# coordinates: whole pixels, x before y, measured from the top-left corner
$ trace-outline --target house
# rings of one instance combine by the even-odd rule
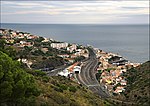
[[[41,48],[41,50],[44,54],[45,53],[48,51],[48,48]]]
[[[123,80],[121,80],[120,84],[123,85],[127,85],[127,81]]]
[[[20,39],[24,38],[23,32],[22,34],[20,31],[16,37]]]
[[[81,53],[79,52],[77,52],[73,54],[76,56],[76,57],[81,55]]]
[[[31,35],[28,33],[24,33],[24,37],[25,36],[27,37]]]
[[[14,43],[14,39],[9,39],[11,40],[6,40],[7,43]]]
[[[40,37],[35,35],[30,35],[26,37],[28,38],[26,39],[36,39]]]
[[[62,55],[57,55],[60,57],[65,58],[69,58],[69,55],[68,54],[64,54]]]
[[[4,33],[3,32],[2,28],[1,30],[0,28],[0,34]]]
[[[72,54],[71,57],[71,58],[75,58],[79,55]]]
[[[49,39],[48,39],[44,37],[44,40],[41,42],[49,42]]]
[[[72,46],[67,47],[67,51],[74,52],[72,51],[76,51],[77,47],[77,45],[75,44],[70,45]]]
[[[11,37],[14,37],[18,34],[14,31],[11,32]]]
[[[65,43],[51,43],[51,47],[54,48],[59,49],[63,48],[67,48],[68,47],[68,43],[64,42]]]
[[[67,60],[71,63],[75,62],[74,61],[74,59],[72,58],[64,58]]]
[[[81,71],[81,67],[79,66],[74,66],[73,71],[75,73],[80,73]]]
[[[119,70],[115,70],[116,77],[117,77],[121,75],[121,71]]]
[[[108,79],[106,79],[106,83],[111,84],[112,82],[110,78]]]
[[[33,46],[33,42],[20,41],[20,45],[18,46],[22,47],[26,46],[30,47]]]
[[[27,42],[25,41],[20,41],[20,44],[25,44]]]
[[[68,69],[66,69],[58,73],[58,75],[68,77],[70,73]]]
[[[115,93],[120,93],[124,91],[125,90],[123,86],[118,86],[114,92]]]

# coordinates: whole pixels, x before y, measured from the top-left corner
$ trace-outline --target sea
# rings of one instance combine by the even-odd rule
[[[4,28],[11,29],[19,31],[28,32],[32,34],[41,36],[49,38],[60,41],[64,41],[64,42],[81,44],[85,46],[88,45],[95,46],[93,47],[98,48],[107,52],[117,53],[119,54],[128,60],[132,62],[136,62],[141,63],[145,62],[149,60],[149,24],[139,25],[112,25],[92,24],[29,24],[1,23],[1,28]]]

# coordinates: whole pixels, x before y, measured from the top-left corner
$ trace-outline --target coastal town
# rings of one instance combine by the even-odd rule
[[[66,61],[64,62],[71,64],[75,62],[77,60],[81,58],[88,58],[88,51],[81,45],[74,44],[70,44],[65,42],[59,42],[52,39],[48,39],[44,37],[40,37],[36,35],[33,35],[29,33],[16,31],[4,29],[0,29],[0,38],[5,40],[9,48],[10,45],[18,51],[20,51],[24,49],[30,49],[31,55],[37,56],[39,52],[39,55],[41,55],[49,57],[54,57],[52,56],[56,55],[64,60]],[[22,56],[18,58],[19,61],[23,61],[22,62],[27,64],[30,69],[32,67],[30,67],[36,60],[24,58],[27,56]],[[55,50],[53,54],[52,54],[51,50]],[[27,55],[29,55],[28,53]]]
[[[124,74],[127,70],[128,69],[133,68],[131,67],[136,67],[140,65],[140,63],[133,63],[127,60],[121,56],[117,54],[104,52],[104,51],[99,49],[95,49],[97,53],[96,54],[100,64],[98,65],[97,72],[101,73],[100,79],[100,83],[104,84],[106,89],[110,92],[113,93],[117,94],[123,92],[125,89],[125,87],[127,84],[126,78],[123,76],[123,72]]]
[[[42,37],[25,32],[16,31],[8,29],[0,29],[0,39],[4,39],[6,43],[7,48],[12,47],[18,52],[17,58],[16,59],[26,65],[27,68],[32,69],[37,69],[50,73],[52,72],[59,67],[64,66],[66,67],[64,68],[59,71],[58,71],[56,75],[64,76],[69,78],[77,82],[79,82],[75,75],[80,73],[82,72],[82,68],[84,65],[84,61],[89,58],[89,52],[88,47],[83,46],[78,44],[72,44],[65,42],[61,42],[53,40],[53,39]],[[105,52],[105,51],[93,47],[94,50],[96,55],[96,59],[98,60],[98,63],[95,70],[98,75],[97,81],[98,79],[99,84],[103,84],[105,89],[111,94],[119,94],[125,91],[125,86],[127,85],[127,81],[123,74],[126,73],[127,69],[129,69],[133,67],[137,67],[141,63],[133,63],[129,61],[121,56],[117,54]],[[56,63],[61,62],[58,64]]]
[[[149,10],[150,10],[149,0],[0,0],[0,61],[0,106],[150,106],[150,48],[149,31],[150,23],[149,18],[150,14]]]

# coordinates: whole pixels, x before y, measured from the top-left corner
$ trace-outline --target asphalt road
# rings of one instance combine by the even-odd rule
[[[88,59],[84,61],[83,62],[84,65],[82,67],[81,72],[80,74],[76,74],[75,76],[79,83],[87,87],[93,92],[96,94],[98,94],[100,97],[105,98],[109,97],[109,95],[107,91],[108,90],[105,90],[103,85],[100,85],[96,78],[95,73],[96,75],[96,70],[95,72],[98,63],[98,59],[97,61],[96,56],[93,50],[91,49],[89,49],[89,52],[90,54]],[[51,71],[47,71],[46,73],[50,76],[57,76],[57,73],[61,71],[67,67],[68,66],[62,66],[58,68]]]
[[[49,71],[46,72],[48,76],[57,76],[59,72],[60,72],[66,68],[67,67],[69,66],[64,65],[62,66],[60,66],[60,67],[53,70]]]
[[[103,85],[100,85],[96,78],[95,73],[96,75],[96,71],[95,71],[98,64],[98,59],[97,61],[96,56],[93,50],[91,49],[89,49],[89,51],[90,55],[88,60],[83,63],[84,64],[81,70],[81,73],[80,74],[76,74],[76,77],[79,83],[84,85],[85,86],[86,86],[92,91],[96,94],[98,94],[100,97],[105,98],[109,97],[109,95],[107,91],[108,90],[105,90]]]

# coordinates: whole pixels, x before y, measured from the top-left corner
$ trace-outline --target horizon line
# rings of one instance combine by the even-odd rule
[[[73,25],[82,25],[83,24],[84,25],[88,24],[86,25],[150,25],[150,23],[115,23],[117,24],[111,23],[15,23],[9,22],[11,23],[5,22],[1,23],[0,24],[48,24],[46,25],[51,24],[55,24],[62,25],[60,24]]]

